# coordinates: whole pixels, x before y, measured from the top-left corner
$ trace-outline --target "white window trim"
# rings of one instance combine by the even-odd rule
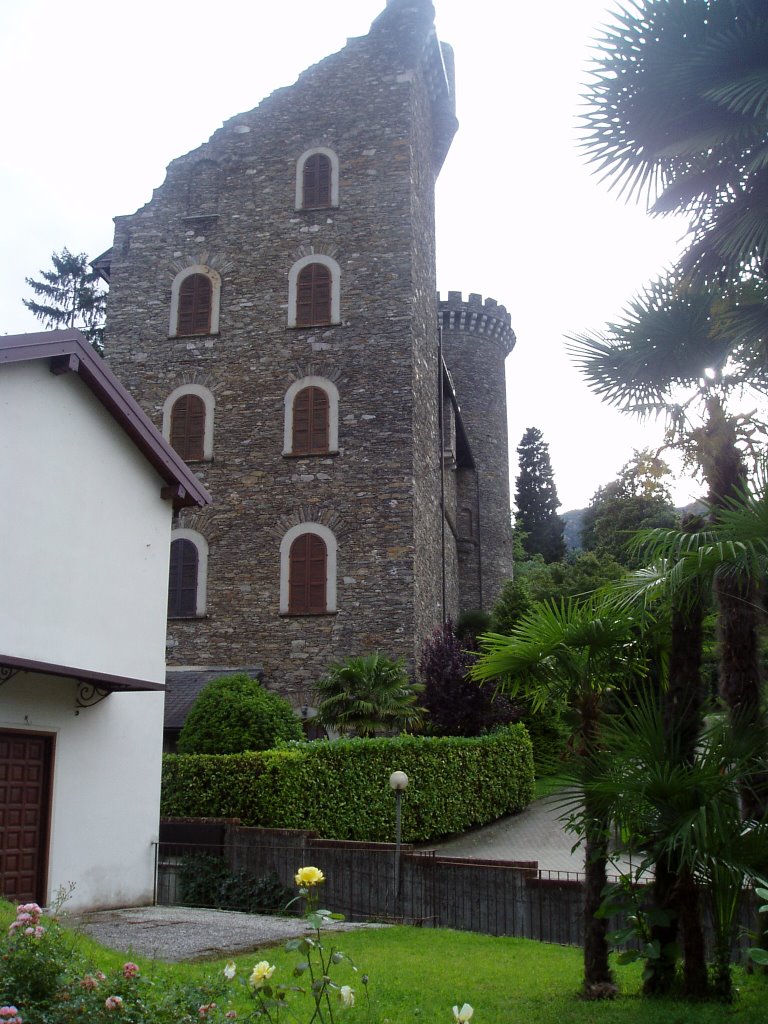
[[[315,147],[303,153],[297,162],[296,169],[295,202],[295,210],[335,208],[339,206],[339,160],[337,154],[332,150],[326,147]],[[331,167],[331,200],[330,207],[303,207],[303,176],[304,166],[308,158],[319,153],[329,158]]]
[[[340,324],[340,279],[341,273],[339,265],[333,258],[324,255],[314,254],[299,259],[290,269],[288,280],[289,285],[288,304],[288,327],[297,327],[297,285],[299,273],[307,266],[316,263],[326,266],[331,271],[331,325]],[[302,328],[310,331],[313,327]],[[317,325],[321,328],[328,325]]]
[[[178,313],[180,288],[184,280],[194,274],[201,274],[209,278],[212,284],[212,293],[210,335],[218,334],[219,330],[220,297],[221,287],[221,277],[217,271],[205,265],[197,264],[186,268],[175,277],[172,286],[169,325],[169,337],[203,337],[207,335],[178,335]]]
[[[313,522],[304,522],[291,527],[282,538],[280,545],[280,582],[279,611],[281,615],[289,615],[289,596],[290,548],[296,538],[303,534],[310,533],[318,535],[326,544],[326,614],[335,613],[337,609],[337,541],[331,530],[321,524]]]
[[[178,540],[187,540],[193,543],[197,549],[198,557],[197,586],[195,609],[195,615],[200,616],[205,614],[207,599],[207,580],[209,547],[205,538],[195,531],[184,528],[172,530],[171,537],[171,543]]]
[[[284,420],[284,443],[283,456],[293,455],[293,407],[295,398],[299,392],[309,387],[318,387],[327,394],[329,403],[329,415],[328,454],[338,454],[338,444],[339,394],[335,384],[328,379],[316,376],[308,376],[294,382],[287,391],[284,400],[285,411]]]
[[[205,419],[203,445],[203,461],[211,461],[213,457],[213,439],[215,398],[208,388],[197,384],[186,384],[178,387],[168,395],[163,405],[162,416],[162,435],[170,444],[172,412],[173,406],[178,399],[186,395],[194,395],[199,397],[203,400],[205,408]]]

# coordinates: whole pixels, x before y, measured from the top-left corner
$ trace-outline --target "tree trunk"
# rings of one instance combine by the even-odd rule
[[[759,624],[758,588],[755,580],[746,575],[724,574],[716,580],[714,590],[718,611],[718,634],[720,650],[719,691],[727,706],[734,731],[756,749],[763,766],[768,752],[768,737],[760,711]],[[714,512],[739,493],[746,480],[746,471],[737,443],[735,421],[725,413],[719,400],[712,396],[707,403],[708,420],[699,437],[701,463],[709,488],[709,499]],[[742,815],[746,820],[762,817],[768,808],[768,784],[764,769],[744,777],[741,787]]]
[[[609,949],[607,939],[608,920],[595,916],[603,901],[603,891],[607,883],[607,867],[608,823],[595,814],[589,794],[585,794],[585,818],[587,823],[585,831],[584,942],[584,992],[587,997],[598,998],[614,994],[613,979],[609,966]]]
[[[674,984],[677,962],[677,956],[675,948],[678,932],[678,909],[675,898],[677,877],[677,870],[673,867],[671,858],[667,856],[657,861],[654,866],[653,901],[655,908],[662,909],[672,915],[669,924],[653,924],[650,934],[651,940],[658,943],[660,951],[658,958],[646,961],[646,971],[642,994],[655,996],[669,994]]]
[[[700,893],[690,872],[686,870],[679,873],[676,894],[682,938],[684,963],[683,972],[684,993],[687,999],[704,999],[708,991],[708,975],[704,932],[702,918]]]

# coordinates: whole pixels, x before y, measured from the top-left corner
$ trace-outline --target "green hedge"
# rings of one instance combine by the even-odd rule
[[[391,842],[394,838],[394,799],[387,780],[394,769],[406,771],[410,781],[402,806],[403,841],[425,842],[495,820],[500,816],[522,810],[532,800],[534,775],[531,743],[525,728],[519,724],[479,738],[405,736],[392,739],[358,739],[296,744],[283,749],[231,755],[164,755],[161,814],[168,817],[236,817],[249,826],[316,830],[323,838]]]

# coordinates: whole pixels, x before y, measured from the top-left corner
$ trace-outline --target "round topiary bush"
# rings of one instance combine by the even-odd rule
[[[274,747],[277,740],[303,739],[303,729],[289,702],[278,695],[265,690],[257,680],[243,673],[214,679],[203,689],[189,712],[178,741],[178,752],[184,754],[224,754],[263,750]]]

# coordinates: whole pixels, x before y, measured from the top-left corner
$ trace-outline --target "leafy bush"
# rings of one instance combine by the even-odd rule
[[[207,907],[252,913],[280,912],[293,896],[292,890],[286,889],[274,872],[258,877],[242,868],[232,873],[221,857],[210,854],[197,854],[184,857],[179,869],[179,891],[180,901],[183,905]]]
[[[366,841],[393,841],[394,835],[392,794],[387,781],[393,770],[404,770],[411,780],[403,802],[403,840],[415,842],[427,841],[523,810],[533,796],[533,766],[531,742],[523,725],[514,725],[478,738],[404,736],[391,739],[358,739],[296,744],[283,749],[224,756],[202,755],[165,755],[163,762],[162,812],[163,816],[240,818],[244,825],[265,827],[315,830],[327,838]]]
[[[18,907],[16,918],[5,935],[0,935],[0,1016],[6,1024],[77,1024],[86,1020],[91,1024],[111,1024],[117,1019],[134,1024],[177,1024],[205,1018],[214,1000],[226,995],[226,983],[223,976],[195,985],[158,982],[144,976],[137,964],[130,961],[106,974],[85,958],[78,946],[77,936],[62,929],[56,918],[43,918],[38,904],[23,904]],[[56,904],[59,910],[68,893],[60,894]]]
[[[491,683],[477,683],[468,677],[469,669],[478,656],[476,651],[468,648],[474,642],[474,638],[461,638],[450,620],[436,628],[423,646],[419,663],[419,672],[425,684],[424,703],[428,713],[427,729],[435,735],[477,736],[497,726],[517,721],[520,716],[517,706],[505,696],[495,697],[495,686]]]
[[[279,740],[300,739],[303,735],[302,727],[289,702],[278,695],[265,690],[257,680],[241,673],[212,680],[201,692],[190,711],[179,737],[178,751],[185,754],[225,754],[271,749]]]

